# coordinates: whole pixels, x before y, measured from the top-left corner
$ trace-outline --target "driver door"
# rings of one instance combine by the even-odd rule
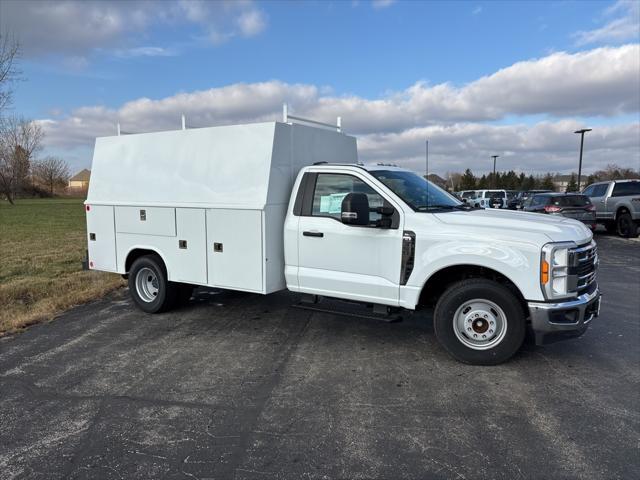
[[[393,228],[382,228],[375,226],[381,215],[374,210],[384,205],[392,205],[387,198],[377,191],[363,179],[351,173],[316,173],[315,184],[311,186],[314,195],[309,195],[307,205],[303,205],[303,210],[298,222],[298,277],[300,292],[389,305],[398,305],[402,249],[402,219],[399,209],[395,207]],[[342,200],[348,193],[365,193],[369,201],[369,218],[364,225],[344,224],[341,219]]]

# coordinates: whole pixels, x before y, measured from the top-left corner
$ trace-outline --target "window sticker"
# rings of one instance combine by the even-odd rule
[[[320,213],[333,214],[340,214],[342,202],[344,198],[348,193],[347,192],[343,193],[335,193],[328,195],[320,197]]]

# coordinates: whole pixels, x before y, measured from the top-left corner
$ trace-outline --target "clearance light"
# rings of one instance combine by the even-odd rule
[[[548,283],[549,279],[549,264],[546,260],[542,260],[541,269],[541,282],[544,286]]]

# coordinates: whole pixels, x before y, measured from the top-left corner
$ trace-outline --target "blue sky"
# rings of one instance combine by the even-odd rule
[[[74,167],[89,165],[93,137],[112,133],[97,120],[101,116],[130,122],[129,130],[166,129],[165,121],[154,122],[153,115],[184,112],[197,123],[217,124],[235,120],[261,120],[283,100],[304,113],[321,115],[333,112],[351,98],[344,114],[346,126],[361,106],[382,118],[370,124],[356,119],[352,124],[361,141],[361,156],[374,161],[394,159],[412,164],[419,156],[417,137],[430,134],[436,147],[441,137],[441,161],[435,167],[442,173],[478,163],[472,160],[498,148],[515,157],[514,168],[535,171],[552,170],[567,171],[572,167],[573,139],[569,137],[566,149],[554,141],[546,151],[532,154],[527,135],[538,135],[549,125],[568,130],[579,124],[602,126],[594,169],[612,161],[630,166],[640,162],[637,85],[640,73],[627,59],[636,55],[640,32],[637,2],[364,2],[134,2],[3,2],[0,8],[0,26],[22,40],[24,51],[21,65],[25,80],[16,85],[13,111],[43,121],[49,135],[48,151],[68,158]],[[505,68],[506,85],[541,83],[535,92],[544,108],[515,97],[495,115],[489,103],[476,111],[472,102],[500,94],[500,90],[469,97],[461,90],[470,85],[482,86],[482,77],[492,77]],[[570,103],[565,91],[556,91],[558,68],[576,76],[578,94]],[[193,106],[199,99],[179,97],[212,90],[219,93],[210,98],[212,115],[207,115]],[[480,129],[509,125],[513,129],[484,131],[483,138],[495,138],[495,143],[468,145]],[[440,113],[464,93],[464,111]],[[627,65],[627,72],[602,78],[600,68],[619,73],[618,65]],[[385,105],[403,101],[395,117],[386,112]],[[398,126],[397,119],[404,112],[416,121]],[[519,62],[531,62],[532,76],[520,71]],[[145,114],[140,98],[158,102]],[[412,107],[427,95],[428,101],[419,113]],[[466,138],[454,125],[464,125],[471,134]],[[294,92],[296,84],[313,92]],[[545,96],[544,81],[549,81],[549,96]],[[447,86],[454,91],[441,93],[440,86]],[[243,91],[240,85],[261,85]],[[558,95],[560,107],[556,108],[553,95]],[[419,93],[408,91],[418,84]],[[593,58],[581,61],[581,53]]]

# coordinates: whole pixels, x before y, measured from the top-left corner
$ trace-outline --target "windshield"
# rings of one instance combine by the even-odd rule
[[[475,198],[475,191],[468,191],[462,193],[462,198],[464,198],[468,199]]]
[[[564,207],[584,207],[591,204],[590,200],[587,196],[583,195],[569,195],[565,196],[555,197],[550,201],[554,205]]]
[[[380,181],[397,195],[412,208],[415,210],[443,207],[456,207],[463,204],[453,196],[431,182],[427,182],[424,178],[412,172],[397,170],[374,170],[369,172],[373,176]]]

